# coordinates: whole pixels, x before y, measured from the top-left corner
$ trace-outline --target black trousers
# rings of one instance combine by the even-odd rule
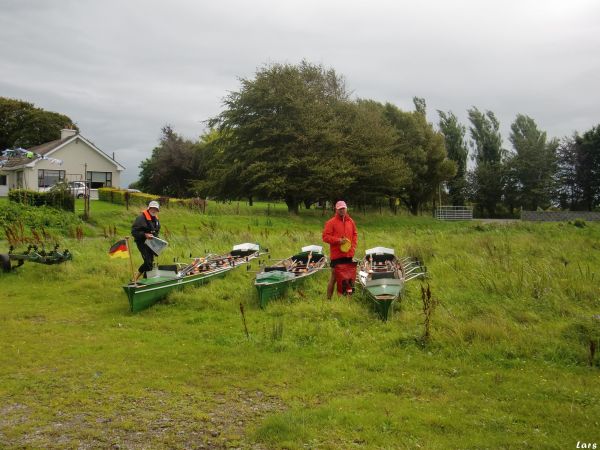
[[[143,273],[152,270],[153,266],[153,262],[155,254],[145,243],[145,241],[140,242],[136,240],[136,245],[142,256],[143,260],[143,264],[139,267],[138,272]]]
[[[336,265],[341,264],[348,264],[353,262],[353,258],[351,257],[342,257],[340,258],[334,259],[330,261],[330,267],[334,268]]]

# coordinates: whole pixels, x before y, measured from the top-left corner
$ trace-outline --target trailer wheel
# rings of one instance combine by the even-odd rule
[[[2,272],[9,272],[11,269],[11,264],[9,256],[6,254],[0,254],[0,265]]]

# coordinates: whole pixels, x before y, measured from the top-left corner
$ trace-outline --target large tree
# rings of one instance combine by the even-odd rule
[[[404,160],[396,155],[394,150],[397,143],[398,135],[396,130],[384,116],[385,105],[371,100],[358,100],[355,102],[344,104],[346,110],[340,116],[343,127],[343,150],[346,154],[353,167],[354,181],[346,187],[344,192],[333,193],[330,198],[342,197],[351,200],[356,204],[372,204],[374,199],[385,198],[393,200],[397,199],[410,180],[410,170]]]
[[[198,157],[198,148],[196,144],[179,136],[168,124],[167,126],[163,127],[159,145],[153,149],[151,157],[141,162],[140,167],[140,178],[136,185],[142,190],[148,193],[178,197],[185,197],[193,194],[191,187],[191,181],[197,177]]]
[[[60,139],[60,130],[65,128],[78,129],[70,118],[65,115],[54,112],[50,112],[36,107],[31,103],[20,100],[0,97],[0,151],[9,148],[13,148],[17,147],[28,148],[58,139]]]
[[[591,211],[600,205],[600,124],[585,133],[581,136],[576,136],[575,140],[576,150],[576,180],[581,192],[581,196],[582,206],[587,210]]]
[[[511,126],[511,133],[509,138],[514,148],[514,153],[509,156],[507,163],[507,168],[510,173],[514,184],[511,188],[516,192],[518,205],[527,210],[534,210],[540,207],[545,209],[550,206],[554,190],[554,176],[556,169],[556,153],[559,141],[553,139],[547,142],[546,133],[539,130],[534,120],[526,115],[519,114]]]
[[[344,80],[332,70],[303,61],[299,65],[281,64],[268,65],[258,69],[253,79],[241,79],[241,90],[230,93],[224,100],[225,111],[209,121],[210,126],[216,126],[221,134],[219,145],[223,150],[224,162],[235,168],[237,177],[246,196],[258,195],[284,199],[290,212],[297,213],[299,204],[306,199],[313,198],[323,191],[330,193],[340,192],[354,181],[352,164],[343,148],[343,138],[338,112],[339,104],[348,101]]]
[[[466,179],[467,167],[468,149],[465,140],[466,129],[464,125],[460,124],[456,116],[451,111],[447,113],[438,110],[440,130],[444,136],[447,154],[449,159],[455,162],[457,170],[456,174],[448,183],[448,190],[451,203],[455,206],[461,206],[465,204],[466,192]]]
[[[409,170],[408,175],[409,179],[399,194],[400,199],[410,211],[414,215],[418,214],[423,204],[431,200],[441,182],[450,180],[456,174],[456,166],[447,156],[443,135],[433,129],[432,125],[427,122],[424,109],[424,102],[416,101],[417,111],[411,112],[405,112],[390,103],[385,104],[384,115],[396,131],[397,137],[393,152],[396,158],[400,158]]]
[[[244,190],[240,187],[242,183],[238,178],[238,168],[224,161],[223,150],[220,146],[221,138],[219,131],[215,129],[210,129],[201,136],[197,145],[198,151],[197,157],[198,163],[191,186],[191,190],[195,196],[207,197],[208,196],[219,198],[230,198],[239,196]]]
[[[570,137],[566,137],[561,140],[557,150],[557,169],[555,173],[555,186],[556,188],[554,196],[555,201],[559,204],[562,209],[571,210],[577,210],[580,206],[582,195],[580,187],[577,181],[577,161],[578,163],[576,141],[577,135]]]
[[[477,203],[481,212],[484,208],[491,217],[495,215],[497,205],[502,196],[504,180],[504,170],[503,163],[505,152],[502,148],[502,138],[499,130],[500,124],[492,111],[481,112],[475,106],[468,110],[468,115],[471,125],[469,129],[472,141],[471,145],[474,151],[473,157],[476,164],[471,178],[472,190],[474,194],[473,200]]]

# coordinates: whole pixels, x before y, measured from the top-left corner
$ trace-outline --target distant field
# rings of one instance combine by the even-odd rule
[[[600,347],[600,225],[592,223],[516,223],[505,225],[476,222],[444,223],[425,217],[393,216],[384,210],[353,214],[359,229],[358,253],[377,245],[396,248],[397,253],[420,258],[428,267],[431,291],[440,304],[434,314],[431,342],[423,342],[423,316],[419,281],[410,283],[399,307],[387,323],[380,322],[362,297],[324,299],[328,273],[319,274],[298,290],[260,311],[251,273],[241,268],[206,286],[177,293],[146,311],[131,315],[121,286],[131,276],[127,260],[107,258],[109,245],[126,234],[137,211],[97,201],[91,204],[91,224],[85,224],[72,217],[48,217],[46,233],[73,253],[75,260],[58,266],[26,265],[0,277],[0,448],[309,448],[330,449],[363,448],[575,448],[578,442],[600,443],[600,355],[590,353],[590,341]],[[320,244],[322,225],[330,215],[319,210],[302,210],[299,217],[289,217],[284,204],[210,204],[205,215],[181,209],[162,209],[160,217],[170,246],[161,262],[226,251],[239,242],[257,242],[269,250],[273,259],[284,258],[306,244]],[[239,303],[244,305],[250,338],[244,334]],[[0,252],[7,251],[7,241],[0,241]],[[0,210],[8,210],[7,202],[0,199]],[[85,237],[75,239],[77,226]],[[136,266],[142,261],[135,250]]]

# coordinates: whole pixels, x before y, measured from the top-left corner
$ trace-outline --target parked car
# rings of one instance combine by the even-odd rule
[[[68,187],[72,194],[77,198],[82,198],[89,192],[88,190],[85,182],[77,181],[73,181],[75,182],[70,182],[68,183]]]
[[[82,181],[73,181],[65,183],[60,183],[55,185],[50,188],[50,191],[65,188],[69,190],[73,196],[79,199],[84,197],[88,191],[86,187],[86,183]]]

